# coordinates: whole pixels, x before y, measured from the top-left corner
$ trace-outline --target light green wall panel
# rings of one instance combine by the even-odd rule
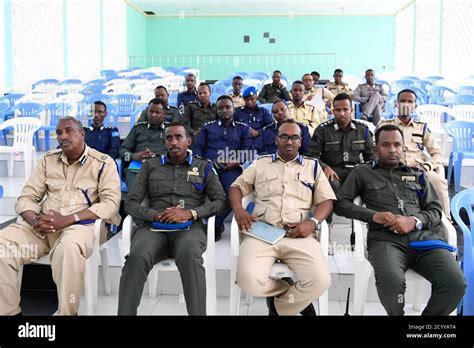
[[[331,78],[334,68],[342,68],[346,74],[362,75],[366,68],[372,68],[379,72],[393,69],[394,17],[353,16],[261,17],[196,17],[190,18],[146,17],[146,54],[132,54],[131,44],[136,52],[145,51],[138,41],[142,37],[143,23],[129,15],[134,22],[129,25],[129,55],[133,66],[189,66],[201,68],[203,78],[212,79],[223,78],[235,71],[271,71],[278,68],[290,79],[300,78],[303,72],[318,70],[324,78]],[[263,32],[268,32],[270,38],[275,38],[275,44],[269,44],[269,38],[263,38]],[[243,43],[243,35],[250,35],[250,43]],[[315,55],[297,55],[310,52]],[[137,33],[132,32],[137,28]]]
[[[127,46],[128,56],[146,56],[147,52],[147,20],[145,16],[141,13],[132,7],[127,4]]]

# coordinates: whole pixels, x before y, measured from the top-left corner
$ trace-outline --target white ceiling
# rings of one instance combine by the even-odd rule
[[[408,5],[414,2],[414,0],[284,0],[172,0],[125,0],[130,4],[143,12],[146,11],[152,11],[158,16],[233,16],[231,15],[242,16],[275,15],[280,16],[325,15],[388,15],[392,16]]]

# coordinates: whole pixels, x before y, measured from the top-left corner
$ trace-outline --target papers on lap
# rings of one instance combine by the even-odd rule
[[[283,229],[275,227],[262,221],[257,221],[252,223],[252,227],[250,232],[243,231],[245,234],[265,242],[273,245],[280,241],[286,234],[286,231]]]

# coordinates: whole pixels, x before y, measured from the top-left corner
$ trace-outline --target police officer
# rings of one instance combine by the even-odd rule
[[[250,231],[253,221],[260,220],[277,227],[288,229],[287,236],[274,245],[244,235],[239,251],[237,274],[237,285],[250,294],[268,297],[269,315],[294,315],[301,312],[307,315],[316,315],[311,303],[325,292],[330,284],[329,268],[318,241],[315,237],[315,231],[319,229],[320,224],[331,212],[335,196],[317,161],[297,154],[301,141],[301,129],[292,119],[282,122],[279,128],[277,140],[278,150],[276,154],[261,156],[253,162],[233,184],[229,191],[229,200],[240,231]],[[276,260],[282,260],[299,278],[292,286],[283,280],[273,280],[267,276]],[[242,197],[255,191],[255,207],[252,215],[246,212],[242,204]],[[312,212],[312,218],[308,219],[308,212]]]
[[[88,146],[98,151],[108,155],[113,159],[118,158],[120,145],[120,139],[119,130],[115,127],[104,127],[104,119],[107,115],[107,109],[106,104],[100,101],[95,101],[92,106],[92,110],[93,117],[92,122],[92,126],[85,128],[85,141]]]
[[[422,171],[405,165],[400,162],[402,156],[404,139],[401,130],[394,125],[386,125],[379,128],[375,134],[377,160],[370,163],[357,166],[349,175],[338,194],[338,200],[335,204],[335,213],[351,218],[360,220],[368,223],[368,235],[367,240],[368,258],[374,269],[377,291],[382,304],[389,315],[404,315],[405,272],[408,268],[412,268],[432,283],[432,295],[422,315],[449,315],[457,306],[465,293],[466,283],[458,263],[448,250],[441,248],[435,248],[428,250],[415,250],[410,246],[409,242],[424,240],[445,240],[445,236],[436,227],[440,224],[442,210],[432,186]],[[359,195],[367,207],[355,205],[352,201]]]
[[[258,96],[258,101],[263,104],[268,103],[273,103],[277,101],[283,100],[288,101],[290,100],[290,96],[287,89],[281,82],[281,73],[279,70],[275,70],[272,75],[272,83],[264,85],[260,92]]]
[[[165,111],[165,122],[179,122],[181,117],[179,111],[177,107],[171,106],[168,103],[169,94],[167,88],[161,85],[156,87],[154,91],[155,97],[163,100],[166,104]],[[148,122],[148,106],[142,112],[136,123]]]
[[[202,126],[206,123],[217,119],[216,106],[210,102],[211,94],[211,89],[209,85],[203,82],[198,88],[198,93],[199,101],[191,101],[186,108],[183,119],[183,123],[191,128],[190,130],[191,136],[195,137]]]
[[[244,100],[242,91],[243,81],[242,77],[238,76],[234,76],[232,80],[232,85],[233,89],[227,94],[232,98],[233,102],[234,108],[239,108],[245,106],[245,102]]]
[[[181,113],[185,113],[184,112],[190,102],[194,101],[198,101],[198,93],[196,89],[196,83],[197,83],[195,75],[191,74],[187,74],[185,78],[185,82],[186,84],[187,90],[182,92],[178,94],[177,101],[177,105]]]
[[[447,180],[435,171],[442,165],[443,158],[440,148],[425,122],[414,121],[411,116],[416,107],[416,101],[417,97],[415,92],[409,89],[406,89],[399,92],[397,98],[397,111],[398,115],[396,119],[380,121],[380,125],[392,124],[398,126],[403,132],[405,143],[405,151],[401,161],[406,164],[423,170],[436,191],[446,217],[450,218],[450,206]],[[428,154],[425,153],[425,149]]]
[[[126,212],[142,223],[139,224],[132,240],[130,252],[123,268],[120,281],[118,315],[136,315],[148,274],[156,263],[170,257],[174,258],[179,269],[182,281],[187,310],[190,315],[206,315],[206,283],[202,254],[206,249],[206,227],[201,219],[220,214],[226,207],[224,192],[210,161],[191,155],[188,150],[191,140],[184,126],[178,123],[173,123],[165,130],[167,154],[147,160],[140,170],[134,186],[128,195],[125,205]],[[164,223],[177,223],[187,220],[194,220],[189,230],[170,232],[150,232],[150,222],[157,221]],[[142,206],[142,201],[149,197],[149,206]]]
[[[372,134],[365,124],[356,120],[351,119],[352,109],[352,99],[346,94],[338,94],[333,101],[333,107],[334,119],[321,124],[316,130],[311,140],[307,154],[309,156],[318,158],[319,162],[335,193],[339,190],[340,186],[347,177],[352,169],[359,164],[373,159],[373,149]],[[330,224],[330,241],[332,232],[332,216],[327,220]],[[352,247],[355,243],[355,236],[353,232],[350,239]],[[333,248],[332,242],[330,245],[329,252],[332,254]]]
[[[290,113],[290,118],[292,118],[307,125],[309,129],[310,135],[312,136],[317,126],[321,123],[321,119],[325,119],[327,117],[327,113],[318,113],[318,109],[314,106],[304,102],[303,100],[304,90],[304,85],[302,81],[295,81],[292,85],[291,93],[292,97],[292,101],[288,105]]]
[[[274,120],[273,122],[262,129],[261,134],[254,142],[254,149],[260,154],[272,154],[277,152],[276,137],[279,125],[285,120],[289,119],[289,109],[287,103],[280,101],[273,104],[272,109]],[[305,154],[307,150],[311,139],[308,128],[304,123],[296,122],[301,130],[301,145],[298,151],[301,154]]]
[[[197,155],[208,159],[214,162],[218,169],[219,179],[226,193],[233,182],[242,172],[240,165],[247,161],[253,161],[254,157],[252,149],[252,142],[249,136],[249,128],[246,124],[232,120],[234,112],[232,98],[226,95],[218,97],[217,104],[217,113],[220,120],[209,122],[203,126],[195,142],[193,152]],[[224,230],[224,220],[231,210],[229,209],[223,214],[216,217],[216,240],[219,240]]]
[[[348,94],[346,95],[352,96],[352,91],[349,87],[347,83],[342,82],[343,74],[343,70],[339,69],[335,69],[333,76],[334,78],[334,82],[331,82],[326,85],[326,89],[330,91],[333,95],[337,95],[343,93]]]
[[[95,237],[94,221],[99,218],[114,224],[120,224],[118,212],[120,201],[120,183],[115,163],[110,157],[91,148],[85,144],[83,126],[76,118],[68,116],[60,119],[56,127],[57,138],[60,148],[44,154],[23,188],[15,206],[15,211],[19,216],[17,221],[0,231],[0,250],[13,252],[10,257],[3,254],[0,258],[0,315],[15,315],[21,313],[17,274],[19,267],[49,253],[54,281],[57,287],[58,299],[57,315],[77,315],[84,279],[86,260],[92,253]]]
[[[387,99],[387,94],[382,85],[374,83],[374,71],[371,69],[367,69],[365,75],[366,83],[358,85],[353,95],[353,100],[360,102],[361,110],[363,114],[363,118],[368,119],[369,116],[373,116],[373,124],[377,125],[380,120],[385,103]]]
[[[257,92],[255,87],[249,87],[243,92],[243,97],[246,105],[242,107],[235,110],[234,116],[234,120],[246,124],[250,127],[250,136],[254,143],[261,133],[263,127],[273,122],[273,118],[269,111],[265,108],[257,106]]]
[[[123,142],[119,152],[120,156],[124,162],[124,167],[127,168],[125,176],[125,180],[129,190],[131,189],[141,163],[151,158],[166,153],[165,142],[165,135],[164,131],[168,122],[164,121],[166,103],[161,99],[155,98],[150,101],[148,109],[148,122],[139,123],[134,126]],[[139,167],[128,168],[132,160],[137,162],[132,162]]]

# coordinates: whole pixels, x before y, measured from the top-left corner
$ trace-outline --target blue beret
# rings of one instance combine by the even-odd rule
[[[244,98],[258,94],[257,93],[257,92],[255,88],[255,87],[251,86],[253,87],[249,87],[244,91],[243,96]]]

